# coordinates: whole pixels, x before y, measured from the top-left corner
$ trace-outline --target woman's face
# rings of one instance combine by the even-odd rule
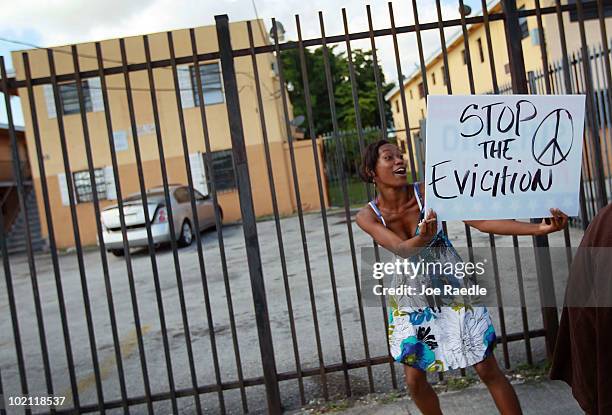
[[[379,147],[378,154],[379,154],[374,179],[377,185],[384,184],[392,187],[405,185],[407,174],[406,163],[399,148],[393,144],[385,144]]]

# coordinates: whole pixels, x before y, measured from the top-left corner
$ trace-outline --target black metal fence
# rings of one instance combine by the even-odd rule
[[[467,24],[484,23],[493,91],[499,92],[489,24],[498,20],[504,24],[514,94],[531,92],[523,61],[519,23],[521,17],[537,17],[543,68],[549,67],[546,43],[559,41],[563,49],[562,74],[552,71],[543,76],[544,93],[551,94],[561,80],[566,91],[587,92],[587,130],[583,174],[587,183],[581,190],[582,227],[610,198],[610,189],[606,190],[602,143],[609,143],[610,126],[599,122],[610,119],[612,83],[602,0],[549,7],[517,10],[515,1],[502,0],[503,13],[488,14],[483,0],[483,16],[466,17],[443,21],[440,2],[436,1],[438,21],[419,23],[416,0],[412,2],[416,24],[396,27],[389,3],[390,28],[374,29],[369,6],[366,11],[370,30],[351,33],[343,11],[345,33],[327,37],[321,13],[319,19],[321,37],[303,40],[300,19],[296,16],[297,42],[278,43],[275,31],[274,44],[254,47],[252,23],[246,22],[251,47],[233,49],[227,16],[216,16],[218,51],[198,55],[194,30],[190,30],[192,55],[175,57],[172,33],[168,33],[169,59],[152,60],[148,37],[142,36],[145,61],[129,64],[124,40],[120,38],[121,64],[105,67],[101,47],[96,43],[97,70],[80,71],[77,46],[71,48],[75,72],[58,75],[55,70],[54,50],[47,50],[50,76],[33,77],[27,52],[23,53],[25,80],[8,80],[3,59],[0,65],[12,142],[15,150],[15,128],[8,91],[17,87],[29,105],[31,152],[36,161],[50,249],[49,267],[42,269],[31,247],[29,228],[24,235],[29,245],[23,265],[26,276],[15,272],[16,262],[7,255],[3,222],[0,216],[0,238],[4,275],[2,305],[6,304],[11,336],[3,355],[1,384],[6,395],[12,389],[25,396],[68,394],[71,405],[43,408],[52,412],[156,411],[157,407],[172,411],[215,412],[248,411],[257,393],[265,392],[267,413],[280,413],[284,402],[303,403],[314,397],[328,398],[338,389],[347,395],[376,390],[386,382],[398,388],[396,369],[386,349],[387,316],[383,297],[380,309],[365,309],[361,301],[357,246],[346,174],[338,168],[342,208],[339,213],[326,210],[323,169],[318,160],[316,139],[311,139],[320,212],[315,223],[303,210],[292,133],[286,134],[298,216],[290,240],[287,220],[281,221],[269,147],[257,55],[275,53],[285,129],[292,131],[280,51],[298,48],[310,136],[315,138],[307,68],[302,55],[306,47],[322,46],[337,161],[343,158],[329,64],[329,44],[342,44],[350,51],[351,41],[369,39],[376,63],[376,41],[391,36],[398,78],[403,79],[397,37],[415,33],[423,75],[426,71],[421,34],[425,31],[438,31],[445,65],[447,93],[452,94],[444,28],[457,26],[463,30],[469,88],[474,94],[474,76],[470,60]],[[227,236],[236,230],[222,227],[213,169],[210,185],[217,229],[216,237],[204,238],[196,231],[197,279],[185,273],[172,227],[170,259],[162,268],[148,225],[147,232],[150,280],[142,282],[143,266],[129,250],[118,158],[114,143],[112,107],[109,103],[107,78],[116,74],[123,78],[144,213],[150,225],[131,77],[134,73],[146,73],[166,206],[171,206],[154,72],[171,69],[180,137],[191,195],[190,206],[197,221],[186,128],[177,65],[192,64],[198,74],[201,62],[210,60],[221,61],[225,100],[238,190],[244,247],[226,246]],[[81,80],[99,76],[104,114],[122,230],[125,272],[110,262],[105,248],[95,179],[91,182],[100,260],[93,269],[82,243],[72,183],[67,181],[71,224],[55,222],[53,214],[34,87],[51,84],[56,109],[61,108],[60,83],[76,80],[83,140],[90,178],[95,177],[89,127]],[[265,226],[256,219],[234,62],[238,59],[250,59],[262,132],[274,220]],[[544,40],[542,15],[556,15],[562,28],[562,15],[575,11],[579,18],[583,56],[587,53],[583,13],[597,9],[605,59],[600,74],[606,94],[595,94],[588,59],[575,61],[567,52],[564,38]],[[511,367],[509,348],[514,341],[523,345],[527,362],[533,362],[532,343],[542,336],[549,355],[559,326],[556,308],[541,308],[541,327],[530,327],[524,289],[520,290],[521,330],[508,333],[501,301],[497,312],[504,366]],[[537,282],[540,298],[555,298],[551,258],[537,251]],[[55,231],[68,226],[74,236],[76,263],[69,270],[78,278],[69,281],[67,259],[58,253]],[[70,177],[68,138],[62,115],[56,118],[64,173]],[[359,149],[365,145],[353,69],[349,63]],[[205,162],[210,167],[211,139],[205,105],[199,107],[199,120],[206,149]],[[22,169],[14,165],[21,211],[26,212]],[[569,68],[582,67],[584,85],[577,90]],[[384,114],[379,73],[374,70],[380,113]],[[409,139],[407,151],[411,172],[415,172],[416,157]],[[296,280],[288,261],[297,258],[303,263]],[[400,87],[402,112],[408,131],[407,100]],[[516,278],[522,289],[522,258],[516,257]],[[534,237],[533,246],[548,247],[548,237]],[[199,102],[204,102],[201,77],[195,77]],[[30,289],[29,314],[24,311],[24,287]],[[471,247],[476,237],[465,226],[465,242]],[[142,284],[148,284],[151,301],[142,301]],[[159,329],[153,333],[145,320],[158,319]],[[598,118],[595,110],[603,98],[608,104]],[[282,267],[278,279],[270,279],[271,267]],[[495,254],[496,237],[487,235],[485,239]],[[390,127],[382,116],[381,135],[386,137]],[[315,226],[322,232],[314,241],[309,226]],[[249,274],[237,290],[235,276]],[[210,271],[211,258],[219,263],[219,272]],[[354,302],[339,301],[350,290]],[[565,246],[570,246],[570,230],[564,231]],[[255,321],[256,335],[245,334]],[[204,309],[194,317],[194,302]],[[352,324],[346,324],[347,306],[352,316]],[[298,300],[307,305],[298,315]],[[424,93],[428,94],[427,77],[423,77]],[[121,341],[129,328],[131,341]],[[275,333],[281,329],[285,334],[282,342]],[[519,247],[519,238],[512,237],[512,246]],[[299,284],[302,291],[297,296],[293,287]],[[354,380],[357,372],[366,386]],[[318,276],[326,276],[325,290]],[[497,296],[502,297],[498,274]],[[270,297],[272,286],[281,287]],[[74,329],[77,319],[85,325]],[[53,303],[52,314],[45,301]],[[210,291],[213,283],[220,291]]]
[[[598,155],[599,149],[595,149],[591,138],[585,142],[586,146],[583,160],[584,164],[582,180],[584,191],[586,217],[589,222],[598,211],[597,174],[594,157],[601,158],[603,172],[605,194],[610,198],[612,191],[612,149],[610,110],[610,100],[606,77],[606,63],[610,61],[609,46],[605,49],[601,44],[597,46],[588,46],[588,59],[583,63],[583,50],[581,49],[572,52],[565,63],[569,74],[565,73],[564,59],[550,63],[546,72],[543,69],[527,72],[529,94],[587,94],[593,103],[591,118],[596,130],[595,134],[599,137],[602,154]],[[507,84],[500,87],[499,94],[512,94],[512,84]],[[582,218],[578,217],[572,222],[582,227]],[[592,83],[592,90],[587,89],[587,82]],[[549,79],[548,92],[546,78]],[[606,56],[604,49],[608,51]]]

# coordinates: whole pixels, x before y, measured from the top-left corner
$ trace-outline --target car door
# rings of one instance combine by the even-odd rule
[[[210,196],[204,196],[198,191],[194,189],[194,195],[198,213],[198,218],[200,225],[200,230],[205,229],[214,225],[214,210]]]
[[[188,188],[183,186],[182,186],[175,189],[173,193],[174,197],[173,210],[173,214],[175,225],[175,229],[177,238],[180,236],[182,223],[187,218],[193,226],[194,222],[193,222],[192,218]]]

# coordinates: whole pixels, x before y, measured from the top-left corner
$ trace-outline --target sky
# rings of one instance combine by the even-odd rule
[[[299,13],[304,39],[320,37],[318,12],[323,11],[326,36],[344,34],[341,10],[346,7],[349,30],[355,32],[368,31],[366,4],[371,6],[374,29],[390,27],[388,2],[376,0],[216,0],[100,0],[96,1],[76,0],[23,0],[8,2],[3,5],[0,17],[0,55],[4,56],[7,66],[11,68],[10,51],[30,48],[10,40],[45,47],[101,40],[185,28],[213,25],[215,15],[228,14],[230,22],[251,19],[260,16],[269,29],[272,16],[282,23],[286,31],[286,40],[296,40],[295,15]],[[400,57],[403,74],[409,75],[418,68],[418,51],[415,34],[406,34],[398,37]],[[397,73],[392,41],[390,36],[377,39],[380,61],[387,80],[397,82]],[[414,23],[411,0],[392,1],[396,27]],[[416,0],[420,24],[436,21],[435,0]],[[421,33],[426,57],[440,47],[437,29]],[[459,18],[458,0],[441,0],[443,19]],[[23,124],[18,98],[14,98],[12,106],[17,124]],[[481,0],[466,0],[465,4],[471,6],[474,14],[480,11]],[[352,42],[350,47],[369,49],[369,40]],[[6,123],[6,111],[3,100],[0,109],[0,123]],[[447,37],[459,29],[451,28],[446,31]]]

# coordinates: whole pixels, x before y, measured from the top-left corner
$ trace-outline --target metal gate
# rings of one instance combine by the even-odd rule
[[[416,34],[425,96],[428,88],[421,33],[438,32],[445,62],[447,93],[452,94],[444,28],[455,27],[463,30],[468,82],[472,93],[476,92],[467,36],[469,24],[484,23],[493,92],[500,93],[489,24],[503,21],[514,93],[530,93],[523,57],[519,19],[536,16],[543,68],[549,68],[546,45],[558,41],[563,51],[562,72],[544,70],[543,91],[550,95],[561,82],[566,92],[587,92],[587,127],[581,194],[581,225],[585,228],[595,212],[609,201],[610,159],[603,160],[602,143],[610,144],[612,84],[603,0],[555,5],[517,10],[516,1],[502,0],[503,13],[488,14],[483,0],[483,16],[466,17],[460,0],[461,19],[442,20],[440,1],[436,1],[438,21],[419,23],[416,0],[412,1],[415,24],[396,27],[391,2],[389,6],[390,27],[374,29],[370,8],[366,8],[369,31],[351,33],[343,10],[345,34],[328,36],[319,13],[320,38],[302,39],[300,18],[296,15],[297,41],[280,43],[273,20],[274,44],[255,46],[252,23],[247,21],[248,46],[234,47],[227,16],[216,16],[216,50],[200,53],[194,29],[188,31],[191,52],[176,57],[172,32],[167,35],[167,57],[157,58],[159,50],[152,51],[147,36],[141,37],[143,57],[136,63],[128,61],[125,39],[117,41],[122,59],[107,66],[99,42],[87,58],[96,63],[82,71],[82,54],[75,45],[62,51],[47,49],[49,76],[36,76],[27,52],[23,52],[24,79],[9,79],[2,59],[0,67],[13,149],[17,149],[9,90],[18,89],[30,112],[27,132],[40,182],[41,212],[48,234],[50,255],[43,259],[33,251],[29,227],[24,235],[29,245],[25,257],[8,257],[3,219],[0,215],[0,239],[4,276],[2,300],[10,336],[4,338],[0,378],[0,395],[67,396],[68,404],[41,408],[51,412],[225,412],[260,410],[279,414],[283,408],[307,403],[312,398],[377,391],[385,385],[398,388],[398,375],[386,348],[387,324],[384,301],[378,309],[366,309],[361,302],[358,261],[359,234],[355,230],[344,168],[337,169],[342,209],[327,211],[324,174],[314,130],[305,48],[322,47],[337,161],[343,159],[329,61],[329,44],[342,44],[350,54],[351,41],[369,40],[376,63],[376,42],[382,38],[392,38],[398,79],[403,79],[397,37],[406,34]],[[169,171],[163,151],[167,148],[159,115],[161,104],[155,82],[158,71],[171,71],[173,84],[167,99],[175,105],[181,149],[183,155],[192,212],[196,212],[186,122],[199,123],[217,231],[213,236],[195,233],[197,270],[186,273],[172,226],[169,252],[156,253],[152,233],[147,225],[148,260],[131,253],[127,241],[117,134],[113,127],[116,108],[109,101],[110,81],[122,83],[144,212],[148,212],[142,153],[150,145],[157,146],[165,205],[171,207]],[[56,196],[50,193],[45,168],[50,162],[45,156],[46,137],[41,134],[36,91],[47,85],[56,108],[62,108],[61,83],[75,81],[81,127],[80,135],[66,128],[61,111],[55,119],[65,176],[71,177],[70,146],[82,146],[87,161],[100,260],[81,244],[78,210],[73,181],[67,180],[70,216],[59,220],[52,214]],[[192,65],[197,75],[205,61],[219,61],[241,221],[241,226],[223,227],[215,171],[211,166],[214,131],[209,131],[209,108],[201,104],[196,118],[184,115],[180,65]],[[99,77],[100,101],[120,214],[125,270],[110,260],[105,249],[90,133],[101,124],[91,124],[82,81]],[[317,215],[305,213],[297,162],[280,52],[298,49],[316,184]],[[283,126],[289,157],[291,186],[297,214],[292,223],[280,215],[275,169],[268,142],[270,119],[266,119],[258,57],[275,53]],[[572,79],[565,36],[546,40],[541,16],[556,15],[563,34],[563,15],[576,13],[580,27],[582,56],[589,56],[583,14],[596,12],[602,43],[601,91],[594,95],[591,60],[579,59],[580,78]],[[509,347],[516,342],[524,346],[526,361],[532,364],[532,342],[544,337],[546,354],[550,355],[558,326],[557,308],[541,307],[542,327],[529,327],[520,257],[516,257],[516,276],[521,288],[521,331],[507,333],[503,306],[497,309],[504,366],[511,367]],[[248,132],[244,127],[244,108],[234,63],[246,59],[252,62],[252,79],[268,177],[250,177],[247,153]],[[535,250],[539,296],[543,305],[555,300],[550,254]],[[134,93],[149,93],[154,143],[141,143]],[[270,192],[274,221],[257,222],[255,201],[261,181]],[[69,227],[75,241],[74,255],[61,255],[56,244],[56,231]],[[358,144],[362,151],[365,143],[352,63],[349,59]],[[15,174],[21,212],[27,212],[21,165],[15,152]],[[70,53],[75,70],[56,74],[56,54]],[[194,76],[197,102],[205,103],[201,76]],[[374,70],[380,114],[384,114],[379,73]],[[408,132],[407,99],[400,87],[403,118]],[[408,139],[409,166],[414,174],[417,158]],[[533,238],[534,247],[548,247],[546,236]],[[132,86],[133,75],[144,74],[145,85]],[[488,234],[488,245],[495,256],[496,238]],[[381,137],[392,128],[382,116]],[[465,226],[465,240],[470,248],[474,237]],[[565,229],[565,246],[570,248],[571,232]],[[513,247],[519,247],[519,238],[512,237]],[[346,303],[349,291],[355,302]],[[154,219],[145,213],[148,225]],[[360,246],[375,246],[371,240]]]

